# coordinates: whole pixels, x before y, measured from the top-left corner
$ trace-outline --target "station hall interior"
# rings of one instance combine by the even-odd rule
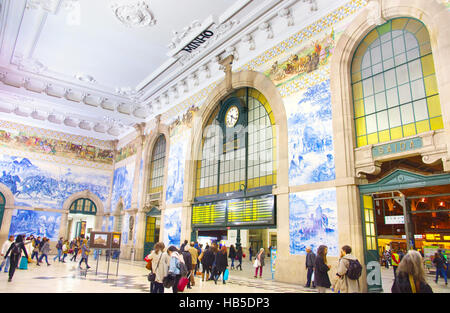
[[[43,285],[50,292],[150,292],[144,260],[159,242],[179,248],[185,240],[197,244],[243,247],[243,270],[230,270],[229,284],[217,286],[196,276],[196,286],[185,292],[286,292],[315,293],[316,289],[306,288],[307,272],[305,265],[308,246],[316,253],[319,246],[326,245],[331,278],[336,273],[342,247],[347,244],[363,266],[360,289],[366,293],[390,293],[395,273],[385,259],[386,252],[417,250],[422,254],[427,281],[436,293],[450,292],[442,278],[436,283],[435,252],[450,258],[450,36],[450,0],[109,0],[0,0],[0,246],[12,236],[49,238],[51,267],[29,263],[28,270],[17,270],[11,285],[0,268],[0,292],[38,292]],[[70,240],[79,237],[88,238],[92,247],[87,274],[71,261],[64,265],[54,259],[59,238]],[[263,248],[266,259],[262,277],[256,281],[251,259]]]

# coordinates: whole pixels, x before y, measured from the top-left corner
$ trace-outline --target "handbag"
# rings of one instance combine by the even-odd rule
[[[258,266],[258,261],[256,258],[253,264],[253,267],[257,268],[259,265]]]
[[[175,276],[171,274],[168,274],[163,280],[163,284],[164,288],[170,288],[174,286],[175,280]]]
[[[156,278],[156,273],[152,272],[150,273],[149,273],[148,277],[148,281],[150,282],[154,282]],[[156,268],[155,271],[158,269],[159,265],[162,255],[162,252],[160,257]],[[148,263],[148,264],[150,263],[151,266],[151,262]]]

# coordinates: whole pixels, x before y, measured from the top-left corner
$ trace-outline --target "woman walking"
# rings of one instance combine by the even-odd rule
[[[62,251],[63,255],[61,263],[66,263],[65,261],[65,257],[66,259],[68,252],[69,254],[69,244],[68,240],[65,240],[62,247]]]
[[[208,281],[211,275],[212,266],[214,262],[214,258],[215,258],[213,250],[208,246],[206,246],[206,247],[201,258],[202,270],[202,281],[204,281],[205,279],[205,275],[206,273],[206,281]]]
[[[243,247],[239,246],[236,253],[236,258],[239,262],[240,263],[236,266],[236,270],[238,268],[240,268],[241,272],[242,270],[242,261],[243,253],[242,248]]]
[[[228,256],[231,260],[231,265],[230,269],[234,269],[234,263],[236,256],[236,250],[234,246],[235,245],[231,245],[229,251],[229,256]]]
[[[391,290],[392,293],[433,293],[432,289],[426,282],[425,278],[425,274],[423,266],[423,259],[420,253],[414,250],[410,250],[403,258],[399,265],[397,270],[397,274],[392,287]]]
[[[327,264],[327,260],[326,256],[328,251],[327,245],[320,245],[317,251],[317,256],[315,260],[314,272],[315,284],[318,289],[318,293],[326,293],[326,289],[330,288],[331,284],[328,274],[328,272],[332,266]]]
[[[78,254],[79,248],[79,243],[77,239],[74,239],[71,244],[72,245],[71,249],[73,250],[73,255],[71,259],[69,260],[76,262],[76,258]]]
[[[216,270],[214,280],[217,285],[217,281],[222,273],[223,283],[224,284],[226,283],[223,275],[225,271],[228,266],[227,253],[227,249],[225,245],[224,245],[216,255],[215,261],[216,265]]]
[[[168,254],[164,250],[165,246],[163,242],[159,242],[155,244],[154,249],[151,253],[149,257],[152,263],[151,264],[152,273],[156,274],[155,275],[155,279],[150,285],[150,293],[164,293],[164,289],[163,280],[167,275],[169,267],[170,258]]]
[[[175,246],[170,246],[167,251],[167,252],[170,257],[168,273],[168,275],[174,276],[174,284],[172,288],[173,289],[173,293],[178,293],[178,284],[181,277],[180,264],[180,263],[184,262],[183,256],[180,254]]]
[[[260,272],[260,278],[262,278],[262,274],[263,268],[265,265],[265,257],[264,248],[261,248],[257,255],[256,254],[255,260],[256,266],[253,267],[257,268],[255,270],[255,274],[254,278],[257,278],[258,268]]]
[[[90,267],[88,264],[88,258],[90,250],[87,244],[87,239],[84,239],[81,248],[81,259],[79,263],[79,268],[81,268],[81,263],[84,261],[86,265],[86,268],[89,269]]]
[[[43,244],[41,250],[41,255],[37,263],[37,266],[39,266],[43,259],[45,256],[45,258],[47,265],[48,266],[52,265],[48,262],[48,253],[50,252],[50,248],[49,239],[45,237],[43,239]]]
[[[24,252],[27,259],[28,259],[28,255],[23,242],[23,238],[22,235],[18,235],[16,238],[15,242],[11,244],[5,255],[5,258],[9,256],[10,254],[9,261],[10,259],[9,275],[8,282],[11,282],[14,274],[19,262],[21,255],[22,251]]]

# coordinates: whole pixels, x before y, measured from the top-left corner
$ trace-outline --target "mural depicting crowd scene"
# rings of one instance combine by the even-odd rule
[[[335,174],[332,121],[331,101],[329,80],[308,88],[301,97],[301,100],[296,103],[294,102],[299,96],[291,97],[288,101],[286,108],[288,119],[288,138],[290,163],[289,166],[289,177],[290,185],[299,185],[334,180]]]
[[[123,199],[124,207],[122,207],[126,210],[131,208],[132,194],[133,185],[134,177],[134,173],[135,163],[133,158],[129,163],[116,169],[114,172],[113,181],[112,197],[111,204],[111,210],[115,210],[121,198]]]
[[[88,169],[82,167],[58,165],[43,161],[30,160],[26,158],[4,155],[0,155],[0,182],[9,188],[13,194],[15,199],[15,205],[20,206],[26,206],[42,208],[62,209],[63,204],[69,196],[87,189],[99,197],[101,201],[105,204],[109,193],[110,178],[107,172],[98,170]]]
[[[329,61],[330,56],[334,50],[335,38],[335,33],[333,29],[330,33],[316,40],[310,41],[310,43],[301,47],[301,49],[283,58],[283,57],[273,62],[270,69],[266,70],[264,74],[270,78],[277,86],[279,86],[288,81],[298,78],[306,73],[309,73],[317,69],[319,66],[326,65]]]
[[[171,137],[171,141],[170,148],[168,164],[168,177],[167,181],[166,202],[167,204],[181,203],[183,200],[184,176],[185,164],[185,160],[189,138],[190,131],[186,131],[184,136],[179,135]]]
[[[328,256],[339,256],[339,251],[338,247],[337,220],[336,188],[331,188],[327,189],[317,190],[289,194],[289,203],[290,211],[289,218],[290,254],[306,254],[305,247],[312,246],[314,253],[320,245],[326,245],[328,248]]]
[[[172,245],[179,247],[181,243],[181,208],[176,208],[172,209],[164,209],[164,218],[163,222],[164,224],[163,241],[167,248]]]
[[[20,132],[16,133],[8,132],[4,130],[0,130],[0,147],[14,149],[31,152],[44,153],[57,156],[91,161],[94,162],[99,162],[107,164],[112,164],[113,158],[113,150],[103,149],[90,145],[77,144],[67,141],[35,136],[30,136]]]
[[[18,209],[13,211],[9,232],[9,236],[25,235],[27,236],[32,235],[46,237],[53,241],[57,241],[58,239],[61,217],[61,213],[27,210]]]
[[[137,138],[120,149],[119,150],[116,155],[115,160],[117,162],[118,162],[127,158],[137,153],[137,145],[138,147]]]

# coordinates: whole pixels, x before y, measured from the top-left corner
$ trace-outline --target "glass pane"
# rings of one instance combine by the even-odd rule
[[[388,107],[392,107],[398,105],[398,92],[397,88],[395,88],[387,90],[386,94],[387,96],[387,103]]]
[[[384,130],[389,128],[389,124],[387,111],[383,111],[378,113],[377,114],[378,130]]]
[[[401,85],[409,81],[408,72],[406,64],[404,65],[402,65],[396,68],[397,81],[398,85]]]
[[[371,66],[370,58],[370,54],[369,50],[368,50],[363,57],[362,64],[362,69],[363,69],[367,68]]]
[[[404,35],[406,46],[406,50],[410,50],[414,48],[418,47],[418,44],[416,39],[413,34],[412,34],[409,32],[405,32],[405,37]]]
[[[425,89],[424,84],[422,78],[411,83],[411,88],[413,101],[414,100],[420,99],[425,97]]]
[[[401,37],[394,38],[393,42],[394,54],[397,55],[404,52],[405,50],[404,40],[402,36],[399,36]]]
[[[376,94],[375,99],[376,106],[376,110],[377,112],[381,110],[386,109],[386,97],[385,92],[381,92],[383,93]]]
[[[396,86],[397,85],[396,82],[395,72],[392,68],[391,70],[389,70],[384,73],[384,77],[386,86],[386,89],[389,89]]]
[[[384,81],[383,74],[379,74],[375,76],[374,76],[373,80],[374,84],[374,92],[377,93],[384,90]]]
[[[399,97],[400,104],[401,104],[412,101],[411,100],[411,94],[410,87],[409,83],[398,87]]]
[[[419,48],[416,48],[407,52],[407,60],[409,61],[419,58],[420,55]]]
[[[401,54],[396,56],[395,55],[394,60],[396,62],[394,62],[396,66],[403,64],[406,62],[406,54]]]
[[[382,45],[382,54],[383,60],[390,58],[393,56],[393,51],[392,44],[390,41],[383,44]]]
[[[363,87],[364,97],[369,96],[373,94],[373,87],[372,78],[367,79],[363,80]]]
[[[383,61],[384,70],[386,70],[394,67],[394,60],[395,59],[391,58],[390,59]]]
[[[426,119],[428,119],[428,117],[427,104],[425,99],[421,99],[423,100],[416,101],[413,103],[414,107],[414,110],[415,120],[418,121]]]
[[[377,131],[377,125],[376,116],[377,115],[373,114],[366,117],[367,128],[367,132],[368,134],[373,133]]]
[[[401,125],[401,120],[400,111],[398,107],[390,109],[389,108],[388,113],[390,126],[391,128],[396,127]]]
[[[365,110],[366,114],[374,113],[375,111],[374,97],[372,96],[365,98],[364,101]]]
[[[407,104],[401,106],[402,125],[408,124],[414,122],[414,116],[411,102]]]
[[[372,74],[372,70],[370,66],[369,68],[362,70],[362,79],[364,79],[371,76]]]
[[[421,66],[420,59],[418,59],[408,63],[409,74],[410,80],[415,80],[422,77],[422,71]]]

